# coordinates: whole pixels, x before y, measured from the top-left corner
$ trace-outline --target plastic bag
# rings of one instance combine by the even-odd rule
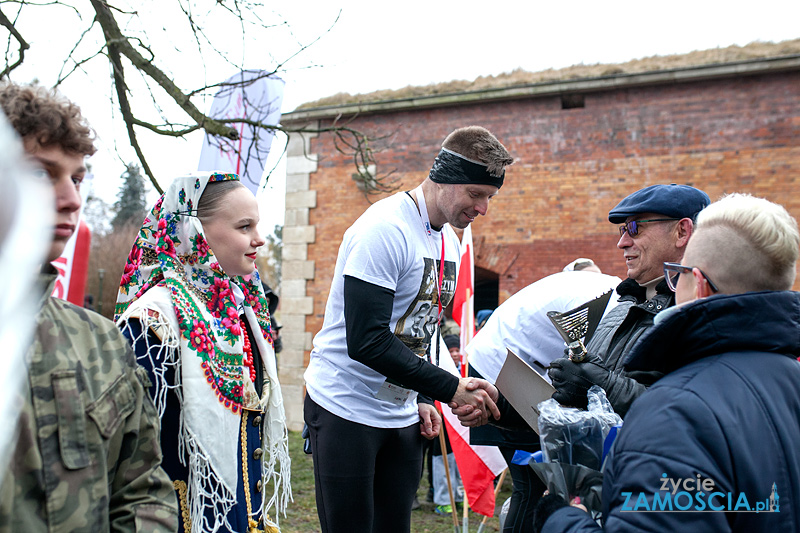
[[[544,462],[556,462],[583,466],[597,471],[601,469],[604,456],[603,452],[605,440],[611,428],[622,423],[621,417],[615,413],[607,399],[603,389],[595,385],[588,390],[588,408],[584,410],[563,406],[553,399],[546,400],[538,405],[540,413],[538,422],[540,439]]]
[[[548,488],[549,492],[569,501],[578,496],[590,512],[599,513],[602,505],[602,465],[618,427],[622,424],[622,420],[613,410],[603,390],[597,385],[588,390],[588,409],[584,410],[563,406],[551,398],[537,405],[540,411],[539,420],[540,440],[544,462],[536,462],[532,459],[529,465]]]

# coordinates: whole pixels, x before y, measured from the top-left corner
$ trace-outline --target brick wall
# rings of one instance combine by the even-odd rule
[[[784,204],[795,217],[800,218],[800,194],[796,194],[800,175],[800,73],[793,73],[585,94],[585,108],[562,109],[559,96],[357,118],[351,125],[374,135],[390,135],[377,157],[379,173],[395,170],[403,188],[412,188],[425,177],[442,140],[454,128],[471,123],[486,126],[505,144],[517,161],[508,169],[505,186],[491,203],[489,214],[473,223],[478,265],[500,274],[501,299],[581,256],[593,257],[605,272],[625,277],[620,251],[615,248],[618,232],[607,220],[607,212],[624,196],[642,187],[657,183],[685,183],[703,189],[714,199],[727,192],[748,192]],[[352,180],[352,159],[333,151],[330,136],[320,136],[311,143],[313,153],[319,154],[319,169],[312,177],[311,187],[319,192],[317,208],[310,212],[310,223],[317,228],[317,241],[309,247],[309,257],[316,261],[316,279],[310,284],[315,302],[315,316],[319,326],[337,249],[344,231],[368,204]]]
[[[575,257],[592,257],[606,273],[626,277],[621,252],[615,247],[619,231],[607,221],[607,212],[623,197],[644,186],[659,183],[686,183],[705,190],[713,200],[728,192],[748,192],[783,204],[795,218],[800,219],[800,197],[797,180],[800,175],[800,71],[606,90],[583,94],[583,108],[562,109],[562,98],[557,94],[514,100],[464,104],[446,107],[360,115],[348,125],[383,140],[376,144],[378,173],[393,171],[400,189],[411,189],[424,179],[444,137],[455,128],[473,124],[485,126],[501,140],[517,161],[507,170],[505,185],[490,205],[488,216],[479,218],[473,225],[477,265],[498,274],[501,301],[527,285],[558,270]],[[324,134],[310,140],[310,151],[317,159],[316,170],[308,174],[308,189],[316,192],[316,206],[308,210],[308,225],[315,227],[314,241],[307,244],[307,260],[313,262],[314,277],[305,282],[305,294],[314,304],[305,321],[305,332],[313,335],[320,329],[337,251],[344,231],[370,205],[351,178],[354,171],[352,158],[335,150],[332,135]]]

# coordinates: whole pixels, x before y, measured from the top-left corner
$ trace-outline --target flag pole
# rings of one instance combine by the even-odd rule
[[[499,480],[495,488],[494,495],[495,493],[495,501],[500,491],[505,478],[507,471],[508,473],[508,467],[501,472]],[[483,533],[486,524],[488,520],[489,516],[485,516],[481,522],[477,531],[477,533]]]
[[[468,355],[466,351],[466,347],[473,338],[474,326],[473,324],[474,316],[473,306],[470,299],[472,296],[469,286],[466,290],[466,301],[464,305],[464,308],[466,317],[462,317],[462,322],[467,330],[466,334],[461,336],[461,339],[464,344],[461,348],[463,367],[460,369],[462,377],[468,377]]]
[[[469,503],[468,499],[465,496],[463,504],[463,525],[462,527],[464,532],[469,533],[469,523],[468,519]]]
[[[453,487],[450,475],[445,436],[446,429],[443,422],[439,435],[439,439],[445,470],[450,501],[451,503],[451,513],[453,520],[455,533],[460,533],[456,511],[456,506]],[[444,418],[441,411],[439,414]]]
[[[466,328],[466,334],[461,335],[461,339],[464,344],[462,347],[462,352],[463,366],[461,370],[461,376],[468,377],[468,359],[466,349],[467,344],[471,342],[474,332],[474,327],[473,322],[474,312],[471,299],[472,295],[471,286],[466,287],[466,296],[464,305],[462,308],[462,327]],[[469,500],[466,496],[466,487],[464,490],[465,496],[463,502],[463,524],[462,528],[465,533],[469,532],[468,512],[469,508]]]

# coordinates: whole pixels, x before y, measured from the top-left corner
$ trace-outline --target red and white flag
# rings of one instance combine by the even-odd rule
[[[70,238],[61,256],[51,262],[58,272],[52,295],[57,298],[66,300],[80,307],[84,307],[84,299],[88,273],[88,266],[91,244],[91,232],[85,221],[81,218],[74,235]]]
[[[452,317],[460,327],[460,338],[461,372],[462,376],[466,376],[467,365],[466,358],[466,347],[472,339],[475,333],[474,302],[474,257],[471,224],[464,229],[461,244],[462,253],[454,297]]]
[[[245,70],[233,76],[224,82],[214,98],[209,115],[213,118],[222,119],[245,119],[273,126],[277,125],[281,117],[281,109],[285,82],[279,77],[260,70]],[[273,131],[240,122],[231,124],[239,133],[239,139],[235,141],[206,135],[201,152],[198,170],[232,172],[238,174],[241,182],[255,195],[261,183],[264,168],[274,135]]]
[[[63,299],[83,308],[88,274],[88,267],[91,244],[91,231],[83,218],[83,210],[86,204],[89,189],[88,185],[94,178],[93,174],[88,174],[84,177],[83,186],[80,191],[81,197],[81,209],[78,219],[78,225],[75,231],[68,241],[60,257],[51,262],[58,273],[52,294],[53,297]]]
[[[493,516],[495,508],[494,480],[507,466],[505,461],[498,448],[494,446],[470,445],[469,428],[462,426],[458,419],[447,405],[436,402],[438,407],[443,414],[444,424],[462,481],[469,506],[477,513],[486,516]],[[458,374],[451,357],[440,357],[440,367],[452,373]],[[442,351],[448,350],[440,337],[439,341],[442,345]]]
[[[505,461],[498,448],[494,446],[470,445],[469,428],[463,427],[447,405],[438,405],[444,417],[444,423],[462,480],[469,505],[474,511],[484,516],[493,516],[495,508],[494,480],[507,466]],[[465,348],[475,334],[474,310],[474,258],[471,226],[466,227],[462,236],[462,254],[454,298],[453,317],[461,329],[461,342],[462,374],[466,373],[467,364]],[[458,373],[451,358],[443,356],[440,360],[440,367],[454,374]],[[448,349],[444,345],[443,352]],[[443,338],[438,341],[443,344]]]

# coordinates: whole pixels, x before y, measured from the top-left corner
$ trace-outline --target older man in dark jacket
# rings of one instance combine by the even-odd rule
[[[645,366],[642,370],[623,372],[622,362],[636,342],[652,325],[656,315],[674,304],[674,297],[664,280],[662,263],[680,261],[691,236],[697,215],[710,201],[706,193],[690,186],[673,184],[660,184],[647,187],[628,196],[609,212],[608,218],[610,222],[619,224],[620,238],[617,245],[622,251],[626,263],[628,278],[616,288],[620,303],[604,317],[587,346],[588,358],[579,364],[563,357],[551,362],[549,375],[556,390],[552,398],[567,406],[585,407],[587,403],[587,389],[596,384],[603,388],[615,411],[624,417],[632,402],[662,375]]]
[[[663,374],[652,369],[623,371],[623,361],[640,337],[651,327],[657,314],[674,305],[674,295],[664,279],[663,263],[680,261],[694,229],[694,222],[699,212],[710,203],[707,193],[687,185],[660,184],[644,188],[628,196],[608,213],[609,222],[619,224],[620,238],[617,245],[622,251],[627,267],[627,278],[616,288],[619,298],[617,306],[605,315],[587,345],[588,355],[585,361],[578,363],[566,358],[556,359],[550,363],[549,376],[556,391],[552,397],[565,406],[587,407],[587,390],[595,384],[603,388],[614,410],[624,417],[633,401]],[[528,427],[501,395],[500,404],[502,420],[492,422],[502,427],[515,429]],[[475,426],[481,423],[468,406],[454,410],[464,426]]]
[[[656,325],[633,350],[624,368],[654,368],[666,374],[631,407],[606,469],[603,492],[605,531],[800,531],[800,455],[795,451],[800,440],[800,336],[800,295],[792,290],[800,241],[796,221],[779,205],[746,195],[730,195],[700,213],[697,230],[687,248],[683,264],[664,264],[670,285],[676,289],[678,306],[659,316]],[[548,495],[537,510],[537,524],[544,532],[587,531],[600,529],[585,512]]]

